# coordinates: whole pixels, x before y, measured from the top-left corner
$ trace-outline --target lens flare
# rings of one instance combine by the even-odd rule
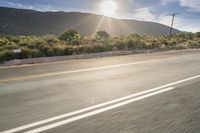
[[[106,16],[113,16],[117,8],[117,6],[115,2],[111,0],[107,0],[103,2],[101,6],[102,14]]]

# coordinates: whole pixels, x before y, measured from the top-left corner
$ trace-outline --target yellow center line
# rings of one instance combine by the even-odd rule
[[[55,73],[46,74],[48,73],[44,74],[38,74],[26,76],[13,77],[1,80],[0,79],[0,84],[8,82],[16,81],[29,79],[42,77],[53,76],[60,74],[58,72],[57,74]]]
[[[10,78],[0,80],[0,84],[3,83],[15,81],[30,79],[35,78],[47,77],[52,76],[67,74],[77,73],[80,72],[84,72],[98,70],[104,69],[115,68],[128,66],[141,64],[148,63],[155,61],[158,61],[156,60],[150,60],[148,61],[132,62],[131,63],[119,64],[106,66],[100,67],[90,68],[75,70],[68,71],[58,72],[47,73],[39,74],[35,74],[27,76],[12,77]]]

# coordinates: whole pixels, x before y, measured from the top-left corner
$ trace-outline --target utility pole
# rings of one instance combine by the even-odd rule
[[[170,31],[169,42],[171,42],[171,39],[173,27],[176,14],[177,15],[179,14],[177,13],[173,13],[172,15],[172,19]]]

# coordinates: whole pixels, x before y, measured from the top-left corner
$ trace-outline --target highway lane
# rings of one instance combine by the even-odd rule
[[[53,133],[57,132],[62,133],[66,132],[69,133],[79,133],[83,132],[88,133],[133,133],[194,133],[199,133],[200,129],[200,95],[200,79],[199,81],[193,82],[183,87],[179,87],[175,89],[165,93],[161,94],[130,104],[106,112],[74,122],[59,126],[50,130],[44,131],[46,133]]]
[[[48,63],[31,65],[26,65],[23,67],[19,66],[9,67],[0,67],[0,79],[4,79],[12,77],[16,77],[20,76],[45,73],[54,72],[58,72],[82,69],[87,68],[101,67],[111,65],[128,63],[133,62],[144,61],[156,59],[160,59],[167,58],[175,56],[181,56],[195,54],[200,52],[200,50],[196,49],[198,50],[185,50],[173,51],[158,53],[143,54],[124,56],[109,57],[90,59],[75,60],[59,62],[52,63]]]
[[[198,75],[200,71],[200,54],[197,52],[190,52],[186,54],[184,52],[176,54],[174,53],[170,53],[129,56],[104,58],[98,59],[80,60],[58,63],[35,66],[10,68],[0,69],[1,76],[1,80],[11,78],[18,76],[23,76],[27,77],[31,75],[37,74],[62,72],[92,68],[97,68],[107,66],[119,65],[118,67],[111,67],[65,74],[56,74],[52,76],[47,76],[13,81],[0,84],[0,131],[8,130],[17,127],[42,120],[70,112],[90,106],[105,102],[132,94],[156,87],[193,76]],[[70,123],[69,132],[78,131],[79,130],[73,126]],[[60,129],[55,129],[63,132],[69,129],[62,128]],[[120,65],[122,64],[132,63],[130,62],[140,62],[127,65]],[[109,128],[105,127],[104,131],[110,132]],[[185,83],[183,87],[187,86],[191,82]],[[96,126],[91,126],[84,128],[89,129]],[[196,82],[193,86],[198,85],[198,78]],[[199,106],[196,102],[193,106]],[[142,101],[147,102],[147,99]],[[191,92],[195,94],[195,91]],[[193,90],[199,89],[197,88]]]

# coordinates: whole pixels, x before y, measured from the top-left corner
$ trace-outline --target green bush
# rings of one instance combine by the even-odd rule
[[[126,48],[126,44],[122,41],[124,40],[117,40],[115,43],[116,48],[119,50],[125,50]]]
[[[69,30],[63,33],[59,36],[59,40],[69,42],[71,44],[72,44],[76,45],[77,43],[77,41],[78,43],[81,37],[79,33],[77,31],[73,30]]]
[[[101,39],[105,40],[109,38],[111,36],[105,31],[99,31],[96,33],[96,37],[97,39]]]
[[[7,61],[8,60],[15,59],[14,55],[13,54],[10,50],[3,50],[5,51],[1,51],[0,54],[0,62]]]
[[[59,43],[59,39],[57,39],[57,37],[53,35],[47,35],[43,37],[43,39],[48,45],[52,45],[57,44]]]
[[[66,46],[64,50],[64,54],[67,55],[73,55],[74,51],[74,50],[73,46]]]
[[[39,50],[35,49],[23,48],[21,53],[17,54],[14,55],[17,56],[19,58],[30,58],[41,57],[42,55],[42,54]]]
[[[53,49],[55,55],[57,56],[61,56],[65,55],[65,48],[60,46],[54,46]]]

